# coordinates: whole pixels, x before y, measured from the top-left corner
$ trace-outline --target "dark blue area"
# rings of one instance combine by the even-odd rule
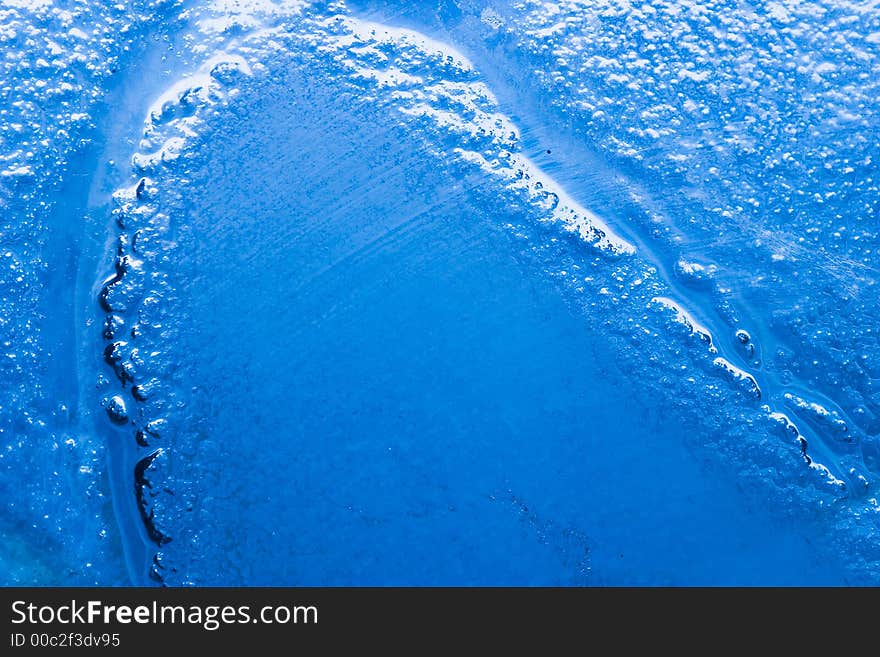
[[[189,406],[197,440],[211,445],[179,469],[177,484],[194,490],[199,509],[173,529],[176,535],[199,536],[189,572],[201,583],[306,584],[517,584],[832,583],[841,575],[823,570],[799,529],[750,506],[731,479],[700,464],[686,447],[690,421],[619,372],[617,353],[526,252],[528,242],[504,229],[505,209],[479,207],[470,189],[487,181],[464,177],[421,156],[414,137],[396,127],[393,117],[348,100],[330,84],[310,81],[292,68],[277,81],[265,85],[215,132],[179,211],[186,259],[176,263],[172,275],[181,294],[175,314],[190,318],[176,351],[192,358],[179,372],[181,393],[193,385]],[[191,546],[172,543],[163,548],[168,555]],[[571,247],[590,258],[590,246]]]

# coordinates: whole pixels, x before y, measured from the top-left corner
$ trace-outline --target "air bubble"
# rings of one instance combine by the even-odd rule
[[[117,395],[109,399],[106,403],[106,412],[109,418],[113,423],[121,425],[126,423],[128,420],[128,416],[125,402],[121,396]]]

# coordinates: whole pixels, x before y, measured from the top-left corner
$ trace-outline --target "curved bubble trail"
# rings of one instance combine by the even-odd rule
[[[103,313],[104,360],[118,381],[102,390],[104,409],[110,421],[128,432],[135,459],[132,504],[154,549],[146,569],[155,583],[188,581],[167,551],[178,538],[173,530],[183,508],[190,514],[200,501],[175,499],[176,451],[197,459],[199,444],[188,445],[180,436],[198,435],[199,427],[186,426],[187,397],[176,386],[175,346],[184,342],[183,332],[199,330],[176,323],[168,308],[183,293],[174,284],[173,262],[199,241],[189,230],[181,201],[194,177],[187,167],[238,121],[237,106],[281,71],[300,66],[328,72],[341,95],[350,96],[358,113],[386,112],[405,133],[421,141],[432,159],[454,169],[473,193],[493,207],[509,208],[513,219],[503,227],[523,244],[524,257],[535,258],[594,322],[600,312],[608,319],[610,339],[625,356],[623,365],[669,399],[670,409],[697,409],[732,427],[729,439],[719,439],[718,451],[748,471],[782,470],[795,451],[807,475],[777,484],[780,498],[799,498],[800,508],[831,507],[829,514],[841,529],[839,539],[858,552],[862,573],[877,573],[877,556],[871,537],[876,536],[880,507],[872,493],[878,482],[878,467],[870,461],[871,436],[854,424],[840,406],[771,357],[771,330],[756,320],[742,320],[735,299],[720,309],[693,311],[689,301],[716,298],[725,276],[714,266],[681,259],[667,272],[667,256],[625,236],[620,223],[599,216],[547,167],[526,152],[521,126],[505,111],[475,64],[454,48],[417,31],[358,19],[341,3],[288,2],[229,14],[224,2],[194,15],[189,39],[194,61],[206,56],[194,71],[171,86],[148,110],[143,136],[132,159],[134,178],[114,195],[118,234],[113,272],[100,285],[99,300]],[[408,227],[404,223],[352,253],[337,254],[333,268],[365,257],[380,240],[406,240]],[[207,450],[216,437],[197,436]],[[762,436],[777,430],[775,442]],[[655,373],[637,372],[650,364]],[[688,365],[675,365],[673,353]],[[187,540],[198,546],[196,531]],[[548,36],[567,29],[554,26]]]

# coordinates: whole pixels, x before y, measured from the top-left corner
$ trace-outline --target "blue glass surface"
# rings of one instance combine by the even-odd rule
[[[880,15],[856,2],[731,2],[478,2],[132,1],[116,4],[13,0],[0,10],[0,211],[0,494],[0,582],[7,584],[272,585],[870,585],[880,578],[880,443],[877,182]]]

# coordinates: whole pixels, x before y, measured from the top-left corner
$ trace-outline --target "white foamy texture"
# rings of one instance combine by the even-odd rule
[[[304,0],[213,0],[206,8],[209,15],[196,21],[196,26],[205,34],[221,34],[234,28],[245,29],[253,29],[262,26],[266,20],[276,17],[283,17],[294,16],[300,13],[309,3]]]
[[[691,335],[695,335],[702,341],[707,343],[709,352],[715,355],[718,351],[713,342],[712,336],[708,329],[696,321],[693,316],[681,307],[681,305],[666,297],[655,297],[651,299],[651,303],[659,304],[674,313],[676,321],[684,326],[689,330]]]
[[[696,336],[700,341],[706,343],[709,354],[718,354],[718,350],[713,341],[711,334],[707,328],[700,323],[678,303],[666,297],[657,296],[651,299],[651,304],[657,304],[672,312],[674,321],[685,327],[692,336]],[[758,399],[761,399],[761,391],[754,376],[733,364],[727,359],[718,355],[712,362],[713,367],[719,370],[731,381],[740,385],[751,395]]]
[[[790,433],[795,436],[799,436],[800,433],[797,427],[786,414],[776,411],[770,411],[768,406],[763,406],[764,410],[768,412],[768,417],[780,425]]]
[[[706,267],[698,263],[685,261],[687,260],[680,259],[677,264],[682,273],[689,275],[701,275],[706,271]]]
[[[830,411],[825,407],[815,402],[811,402],[797,395],[787,392],[783,395],[787,403],[803,415],[809,420],[832,429],[838,434],[848,433],[848,427],[845,421],[834,411]]]
[[[742,369],[734,365],[728,359],[718,356],[713,361],[713,365],[726,374],[729,378],[735,382],[743,384],[745,389],[756,398],[760,399],[761,395],[761,391],[753,375]]]
[[[709,284],[713,281],[717,268],[715,265],[705,265],[695,262],[680,259],[676,264],[676,273],[691,284],[705,286]]]
[[[818,472],[828,484],[840,488],[846,488],[846,483],[831,473],[829,468],[816,460],[813,456],[806,453],[806,443],[804,443],[804,454],[807,458],[807,462],[810,468]],[[769,418],[777,423],[785,429],[790,435],[799,440],[804,440],[800,432],[797,427],[786,414],[775,411],[771,411],[769,406],[765,405],[761,408],[767,413]],[[860,474],[856,478],[863,481],[867,481]],[[850,474],[855,474],[853,469]]]
[[[453,153],[503,181],[506,188],[522,193],[543,215],[542,220],[556,222],[588,243],[615,254],[634,254],[633,245],[616,235],[603,220],[576,201],[549,175],[520,151],[520,130],[509,117],[500,111],[497,100],[466,57],[448,45],[412,30],[391,27],[353,18],[332,21],[334,28],[343,27],[343,33],[335,37],[324,47],[338,50],[355,78],[374,83],[378,88],[391,89],[390,97],[403,114],[427,121],[458,138],[461,145],[452,149]]]
[[[211,86],[211,77],[205,73],[201,73],[181,79],[161,94],[159,98],[149,107],[145,121],[149,125],[161,121],[166,112],[172,111],[179,106],[183,99],[188,98],[204,102],[208,100],[208,96]]]
[[[174,83],[155,100],[147,112],[143,137],[131,162],[138,171],[147,171],[161,164],[176,160],[185,150],[189,139],[198,135],[198,128],[205,120],[203,108],[225,102],[231,96],[229,91],[220,79],[230,75],[253,75],[249,63],[240,55],[219,53],[202,64],[198,72]]]
[[[846,483],[832,474],[828,467],[814,460],[809,465],[809,467],[819,472],[827,482],[830,485],[841,488],[846,488]]]
[[[602,219],[576,201],[563,187],[520,151],[520,131],[508,116],[499,111],[497,100],[468,59],[451,46],[410,29],[398,28],[345,16],[301,20],[296,26],[270,26],[270,19],[294,16],[305,4],[301,2],[268,3],[261,1],[233,3],[235,11],[227,16],[224,2],[217,2],[195,23],[205,36],[212,39],[232,25],[248,29],[249,33],[226,47],[237,54],[222,53],[203,65],[200,71],[172,85],[149,109],[143,140],[133,163],[141,171],[178,158],[204,118],[201,108],[223,102],[235,91],[219,83],[214,63],[250,76],[267,54],[284,49],[284,40],[301,51],[303,43],[313,46],[318,55],[346,68],[351,83],[371,86],[377,93],[363,95],[374,102],[385,103],[417,122],[455,137],[448,152],[501,180],[505,189],[521,195],[538,214],[537,220],[555,222],[584,241],[612,254],[634,254],[633,245],[616,235]],[[225,28],[220,24],[223,20],[231,21]]]
[[[0,171],[0,176],[5,177],[24,177],[33,175],[33,168],[28,165],[24,165]]]
[[[347,16],[341,20],[332,19],[328,22],[342,23],[350,34],[338,40],[340,45],[362,44],[368,46],[375,44],[393,44],[412,47],[424,54],[433,57],[439,56],[448,63],[465,71],[473,71],[474,67],[468,58],[448,44],[431,38],[419,32],[405,28],[395,27]]]

